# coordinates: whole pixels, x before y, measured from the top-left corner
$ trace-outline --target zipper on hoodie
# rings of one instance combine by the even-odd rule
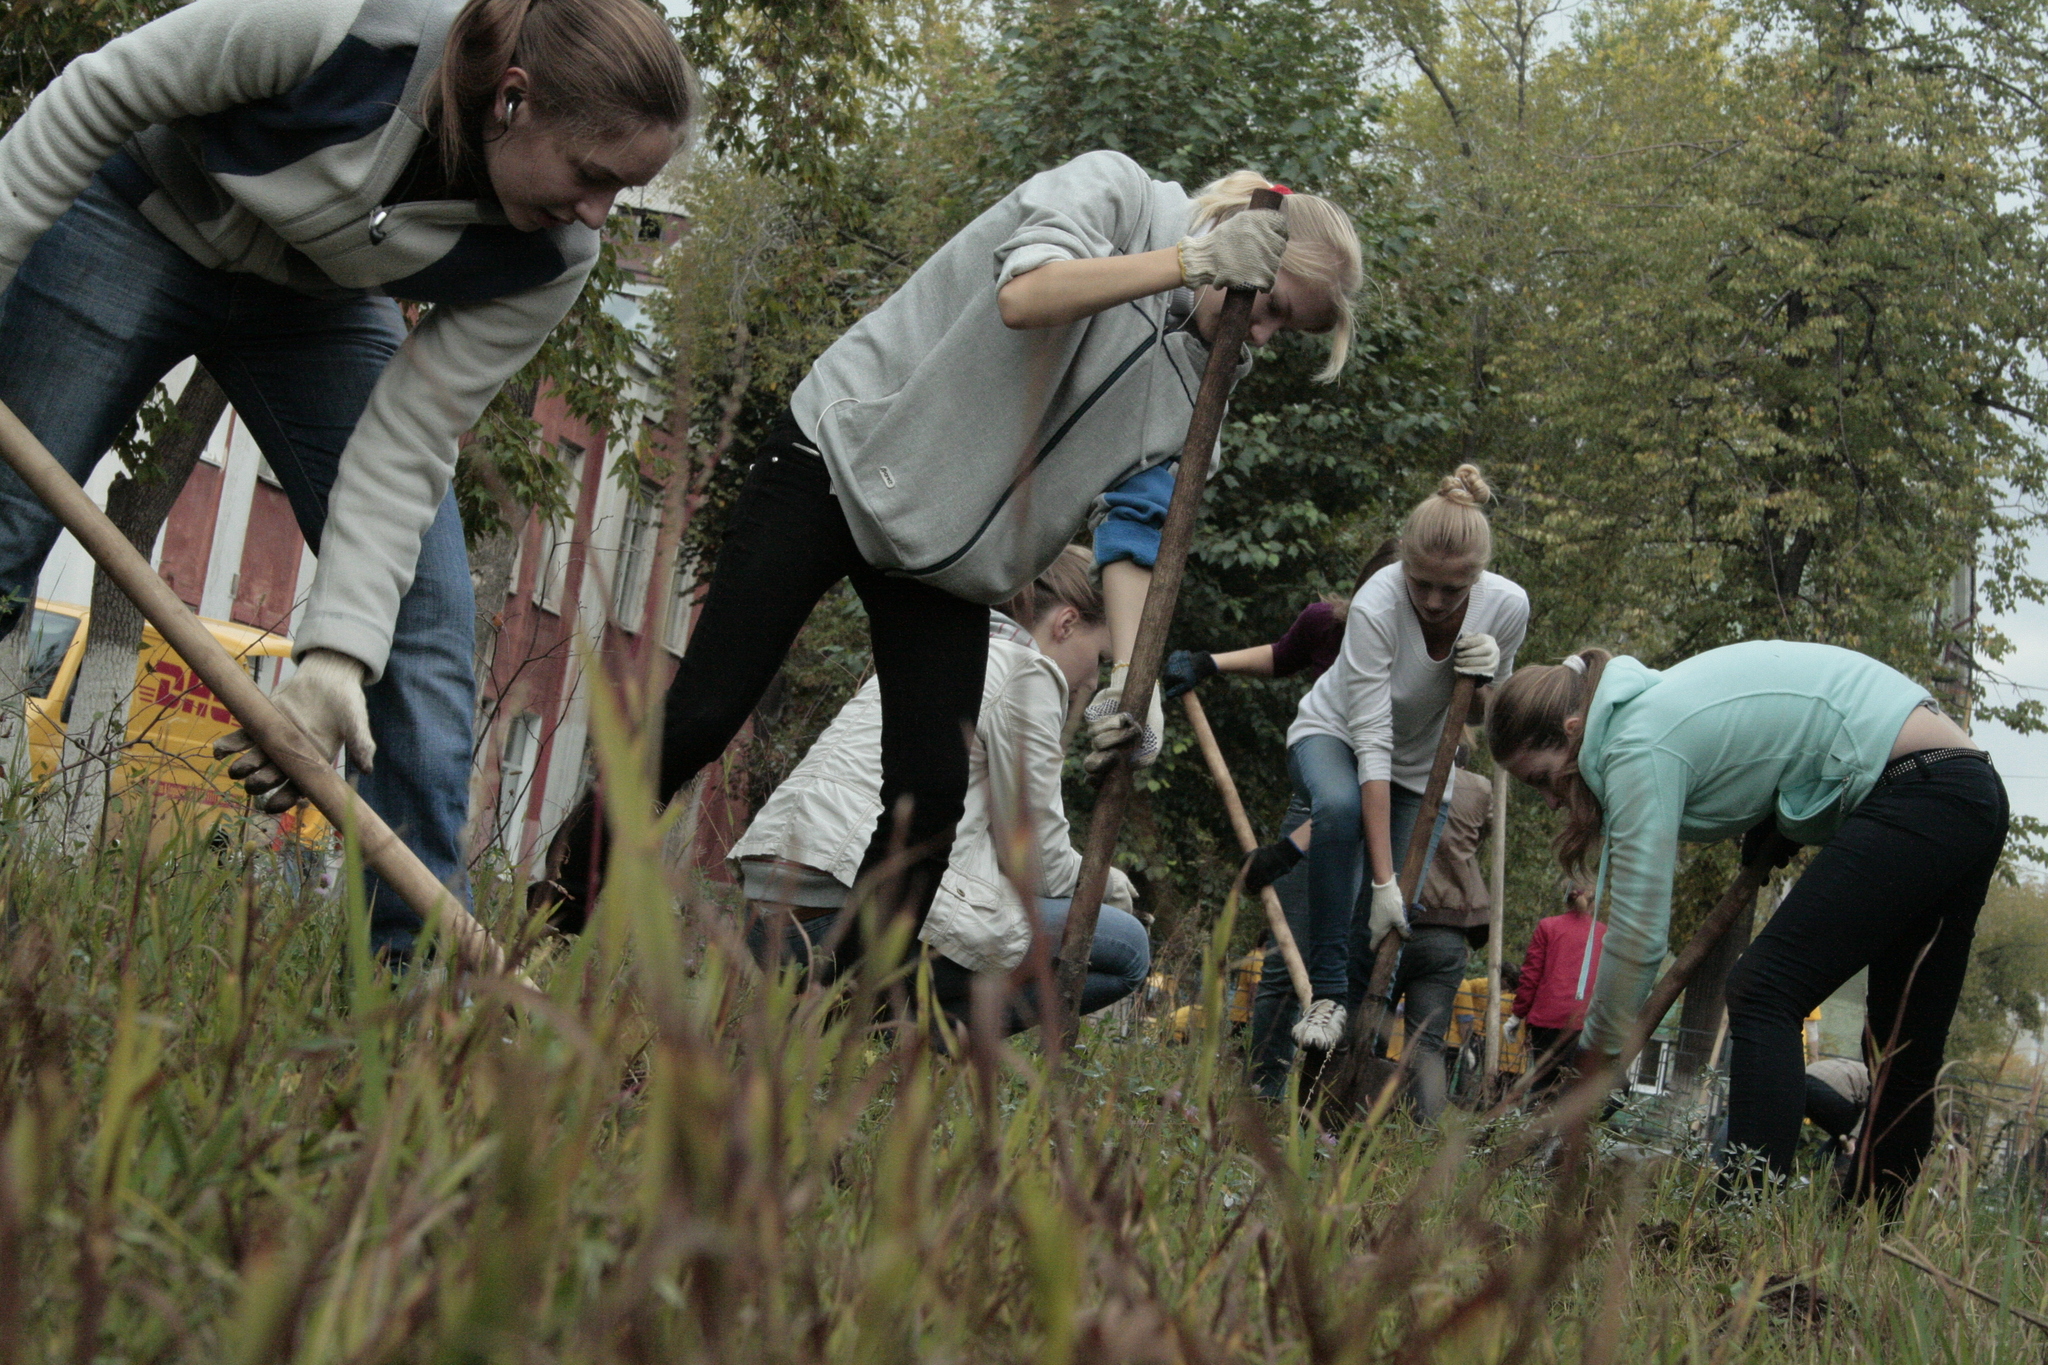
[[[1004,491],[969,538],[957,549],[934,563],[920,567],[908,567],[898,571],[907,576],[926,576],[949,568],[970,552],[986,532],[1013,494],[1031,478],[1078,421],[1090,411],[1095,403],[1149,350],[1160,342],[1161,333],[1157,329],[1136,346],[1094,390],[1077,407],[1052,435],[1024,471],[1020,473]]]

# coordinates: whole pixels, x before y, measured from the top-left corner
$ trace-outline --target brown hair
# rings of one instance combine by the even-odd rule
[[[1410,564],[1418,553],[1436,558],[1473,559],[1482,567],[1491,559],[1491,527],[1482,506],[1492,498],[1492,491],[1476,465],[1462,464],[1441,480],[1437,491],[1416,505],[1405,520],[1399,537],[1402,559]]]
[[[1566,821],[1553,842],[1564,871],[1582,877],[1591,848],[1601,835],[1603,812],[1579,771],[1578,756],[1585,719],[1611,653],[1597,648],[1582,651],[1575,657],[1583,662],[1583,672],[1566,664],[1524,666],[1496,689],[1487,714],[1488,743],[1496,764],[1525,752],[1557,748],[1566,752],[1566,761],[1557,772],[1558,791],[1565,799]],[[1575,716],[1582,722],[1578,736],[1567,733],[1564,722]]]
[[[1028,629],[1035,626],[1044,613],[1062,604],[1074,607],[1085,624],[1096,625],[1106,620],[1106,610],[1092,552],[1086,547],[1071,543],[1034,581],[997,609]]]
[[[444,174],[451,181],[482,176],[481,147],[500,80],[510,67],[521,67],[532,77],[527,99],[533,116],[563,123],[576,132],[600,138],[654,124],[688,134],[699,104],[696,76],[662,17],[643,0],[469,0],[449,27],[435,94],[426,109],[428,128],[436,140]]]
[[[1380,543],[1361,571],[1353,590],[1353,597],[1374,576],[1382,569],[1395,562],[1400,556],[1400,540],[1396,537],[1388,537]],[[1346,619],[1352,598],[1326,593],[1321,600],[1330,607],[1336,619],[1341,622]]]

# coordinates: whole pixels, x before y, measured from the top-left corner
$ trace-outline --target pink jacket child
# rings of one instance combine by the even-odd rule
[[[1575,890],[1567,900],[1568,912],[1540,920],[1523,962],[1512,1012],[1532,1027],[1573,1031],[1581,1029],[1598,972],[1601,949],[1607,926],[1591,920],[1589,894]],[[1591,962],[1587,962],[1589,928],[1591,933]]]

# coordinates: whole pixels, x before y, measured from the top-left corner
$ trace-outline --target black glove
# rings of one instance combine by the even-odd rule
[[[1258,894],[1294,868],[1306,855],[1290,838],[1284,837],[1258,848],[1247,856],[1244,872],[1244,883],[1247,894]]]
[[[1162,693],[1166,700],[1173,700],[1191,691],[1219,671],[1212,654],[1177,649],[1169,655],[1161,676]]]
[[[1770,869],[1784,867],[1798,851],[1799,846],[1779,833],[1774,812],[1753,826],[1743,836],[1740,855],[1741,864],[1747,867],[1761,856],[1768,855]]]

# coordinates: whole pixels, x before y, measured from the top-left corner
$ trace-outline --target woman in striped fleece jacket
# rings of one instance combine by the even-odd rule
[[[294,644],[299,668],[276,697],[326,753],[345,750],[366,798],[445,882],[464,887],[460,842],[470,762],[474,601],[451,486],[459,439],[572,305],[598,253],[598,232],[619,189],[649,182],[681,148],[695,112],[695,79],[658,14],[632,0],[197,0],[70,64],[0,139],[0,397],[82,483],[166,371],[195,355],[220,384],[275,472],[320,563]],[[14,628],[59,527],[12,474],[0,474],[0,635]],[[409,954],[418,919],[388,894],[373,903],[372,939],[382,952]],[[297,795],[259,751],[232,767],[266,809],[284,809]],[[408,334],[396,299],[432,305]]]

